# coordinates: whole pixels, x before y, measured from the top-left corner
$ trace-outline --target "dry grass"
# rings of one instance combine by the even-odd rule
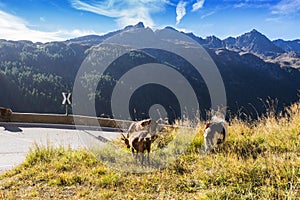
[[[287,114],[276,117],[272,112],[254,122],[245,122],[235,118],[230,121],[228,141],[217,148],[210,154],[200,153],[203,142],[202,134],[203,124],[199,125],[196,136],[186,152],[176,159],[164,169],[152,171],[151,173],[138,174],[128,173],[116,170],[102,163],[92,154],[84,150],[73,150],[60,148],[44,147],[35,146],[28,155],[24,163],[12,170],[0,176],[0,198],[7,199],[118,199],[300,199],[300,102],[287,108]],[[164,140],[160,140],[155,147],[164,146]],[[165,136],[168,141],[169,136]]]

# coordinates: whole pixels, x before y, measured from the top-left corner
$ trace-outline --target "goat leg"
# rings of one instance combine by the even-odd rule
[[[135,150],[132,146],[131,149],[133,158],[134,156],[135,164],[137,164],[137,158],[138,160],[137,156],[138,152],[135,153]]]
[[[150,165],[150,156],[149,151],[147,155],[147,161],[149,167]]]
[[[144,154],[145,153],[141,152],[141,164],[144,165]]]
[[[213,138],[211,136],[207,136],[205,139],[205,151],[207,152],[211,151],[211,150],[213,147]]]

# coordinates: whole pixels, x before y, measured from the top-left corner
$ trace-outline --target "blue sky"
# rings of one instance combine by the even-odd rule
[[[133,24],[143,21],[145,25],[155,29],[171,26],[179,30],[187,32],[193,32],[197,35],[203,37],[214,35],[222,39],[231,36],[237,36],[246,32],[256,29],[272,39],[282,38],[287,40],[300,39],[300,0],[195,0],[191,1],[185,0],[96,0],[0,0],[0,38],[14,40],[28,40],[44,42],[56,40],[62,40],[90,34],[102,34]]]

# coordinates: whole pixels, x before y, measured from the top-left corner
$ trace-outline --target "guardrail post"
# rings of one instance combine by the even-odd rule
[[[70,101],[71,93],[62,92],[63,99],[62,104],[65,105],[66,105],[66,114],[65,112],[66,116],[68,116],[68,105],[71,105],[71,99]]]

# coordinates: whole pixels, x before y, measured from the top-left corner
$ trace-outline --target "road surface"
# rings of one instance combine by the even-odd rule
[[[69,147],[73,149],[88,148],[91,143],[100,144],[104,144],[109,141],[116,138],[120,137],[120,134],[118,130],[110,128],[101,129],[100,127],[87,127],[81,126],[77,127],[70,125],[60,125],[38,124],[5,123],[0,122],[0,173],[13,168],[15,166],[23,162],[25,158],[31,147],[33,147],[36,142],[39,145],[50,145],[56,147],[64,146],[65,147]]]

